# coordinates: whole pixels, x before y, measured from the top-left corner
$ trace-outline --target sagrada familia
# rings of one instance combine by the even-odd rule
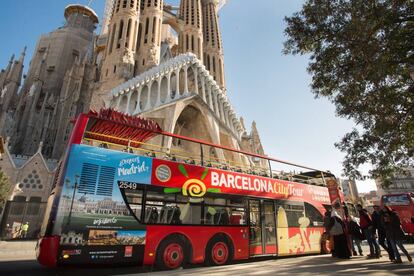
[[[67,6],[63,12],[67,22],[61,27],[39,38],[27,73],[23,78],[23,66],[26,49],[18,59],[11,58],[9,64],[0,74],[0,135],[6,139],[6,153],[0,164],[13,182],[22,188],[13,194],[28,194],[32,186],[21,185],[27,174],[37,172],[47,194],[48,180],[53,173],[53,165],[43,169],[35,166],[45,166],[54,160],[61,158],[73,126],[72,120],[80,113],[107,107],[135,116],[141,116],[156,121],[164,131],[208,141],[213,143],[264,155],[256,125],[253,121],[251,132],[247,132],[242,119],[238,117],[227,96],[222,39],[220,31],[218,12],[224,1],[214,0],[181,0],[178,7],[170,5],[161,0],[107,0],[99,35],[95,32],[100,18],[90,7],[76,4]],[[191,145],[170,142],[169,147],[180,147],[191,152]],[[34,157],[44,161],[32,163],[27,171],[21,171]],[[221,153],[222,160],[234,158],[225,153]],[[25,162],[15,160],[25,158]]]

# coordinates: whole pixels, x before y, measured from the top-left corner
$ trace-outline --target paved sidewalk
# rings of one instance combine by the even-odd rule
[[[35,259],[35,251],[36,241],[0,241],[0,262],[16,260],[31,260]]]
[[[319,276],[326,275],[373,275],[377,276],[390,275],[414,275],[414,263],[410,263],[403,257],[404,264],[394,264],[389,261],[386,252],[381,259],[368,259],[365,257],[354,257],[349,260],[342,260],[334,258],[328,255],[319,255],[279,258],[256,259],[247,261],[239,262],[228,266],[210,267],[199,265],[193,265],[189,268],[170,271],[158,271],[149,267],[124,267],[108,266],[104,267],[100,266],[90,267],[84,266],[64,267],[52,269],[48,269],[41,266],[36,262],[34,248],[36,242],[0,242],[0,275],[28,275],[32,276],[39,275],[43,276],[48,275],[86,275],[90,276],[95,275],[103,276],[112,275],[205,275],[225,276],[232,275],[242,276],[246,275],[250,276],[263,275],[281,276],[288,275],[315,275]],[[406,244],[407,249],[413,257],[414,255],[414,244]],[[364,253],[368,253],[368,246],[363,246]]]

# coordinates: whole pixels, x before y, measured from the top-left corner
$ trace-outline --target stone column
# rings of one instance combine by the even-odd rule
[[[141,111],[140,105],[141,97],[142,86],[141,85],[138,89],[137,98],[137,106],[135,110],[133,115],[140,113]]]

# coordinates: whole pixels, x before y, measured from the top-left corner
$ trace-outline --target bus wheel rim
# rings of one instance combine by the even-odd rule
[[[215,263],[220,265],[226,263],[228,258],[229,252],[227,244],[223,242],[219,242],[215,243],[212,249],[212,258],[214,262]]]
[[[182,264],[184,257],[183,250],[182,246],[176,243],[170,243],[165,249],[163,255],[164,263],[167,267],[172,269],[177,268]]]

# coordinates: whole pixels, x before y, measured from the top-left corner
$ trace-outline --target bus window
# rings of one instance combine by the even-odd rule
[[[198,225],[201,224],[201,205],[198,203],[189,202],[191,198],[173,194],[166,194],[161,191],[148,191],[147,193],[145,205],[145,217],[144,222],[150,224],[169,224],[173,225],[186,224]]]
[[[323,217],[321,213],[312,205],[306,202],[305,203],[305,216],[309,218],[310,222],[310,225],[308,226],[318,227],[323,226]]]
[[[246,225],[246,201],[242,199],[232,198],[233,199],[215,198],[211,198],[207,197],[204,201],[204,224],[209,225]]]
[[[285,227],[300,227],[300,224],[299,219],[303,217],[304,215],[304,206],[301,204],[297,205],[297,204],[284,203],[282,204],[278,204],[278,209],[283,208],[286,214],[287,222],[288,225]],[[279,226],[277,227],[281,227],[283,226]]]
[[[382,198],[382,203],[385,205],[395,206],[398,205],[410,205],[411,203],[409,195],[405,194],[401,195],[384,195]]]
[[[128,204],[131,210],[134,214],[136,218],[140,221],[141,221],[142,204],[143,192],[142,190],[126,190],[125,193],[125,197]]]

